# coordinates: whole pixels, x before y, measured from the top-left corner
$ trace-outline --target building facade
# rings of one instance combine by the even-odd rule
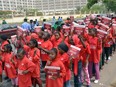
[[[0,10],[8,10],[15,11],[27,9],[38,9],[39,11],[46,12],[50,12],[63,11],[67,11],[76,9],[77,7],[81,7],[87,4],[87,0],[0,0]]]

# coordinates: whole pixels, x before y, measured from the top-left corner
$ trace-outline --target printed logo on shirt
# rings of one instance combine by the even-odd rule
[[[61,60],[64,60],[62,57]]]
[[[23,70],[18,69],[18,74],[20,75],[24,75],[22,74]]]
[[[90,49],[96,49],[96,46],[94,45],[90,45]]]
[[[5,65],[8,69],[9,68],[11,67],[9,63],[5,63]]]
[[[32,61],[32,57],[29,57],[29,60]]]
[[[47,54],[43,51],[41,51],[41,54]]]

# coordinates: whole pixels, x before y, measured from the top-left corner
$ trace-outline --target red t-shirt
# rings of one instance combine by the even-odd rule
[[[46,40],[48,41],[45,41],[41,44],[42,48],[49,50],[52,49],[53,45],[50,40]],[[41,55],[42,61],[45,61],[49,60],[48,54],[41,50]]]

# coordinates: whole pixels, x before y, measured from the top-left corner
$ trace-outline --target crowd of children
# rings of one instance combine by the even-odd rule
[[[49,23],[44,24],[44,27],[40,28],[39,26],[34,28],[36,29],[32,31],[26,30],[24,31],[23,29],[18,27],[19,28],[16,36],[14,40],[12,35],[11,40],[12,41],[9,41],[7,36],[3,35],[0,36],[0,43],[1,41],[0,50],[0,81],[2,84],[2,76],[3,70],[5,71],[5,75],[11,80],[13,87],[32,87],[30,86],[36,87],[37,84],[39,87],[43,87],[43,81],[40,79],[43,78],[40,74],[45,72],[46,83],[45,81],[45,86],[48,87],[72,87],[70,82],[73,74],[74,82],[74,87],[82,87],[83,83],[86,82],[86,87],[91,87],[91,80],[95,75],[94,83],[98,83],[100,78],[100,70],[102,70],[105,63],[108,64],[109,61],[108,61],[115,51],[115,47],[116,41],[115,42],[116,34],[116,19],[112,17],[112,18],[96,16],[89,15],[91,16],[87,16],[84,20],[79,21],[75,21],[73,15],[69,18],[63,23],[62,24],[57,26],[57,28],[52,27]],[[42,73],[41,70],[45,70]]]

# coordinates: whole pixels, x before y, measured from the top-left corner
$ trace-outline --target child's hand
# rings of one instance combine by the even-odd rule
[[[51,61],[49,59],[47,62],[47,65],[50,65],[51,63]]]
[[[2,60],[2,56],[0,56],[0,60]]]
[[[86,60],[84,64],[84,67],[87,67],[88,63],[88,60]]]
[[[67,37],[68,35],[68,33],[64,33],[64,37]]]
[[[55,80],[59,77],[56,76],[52,76],[51,79]]]
[[[30,71],[26,70],[22,72],[22,74],[26,74]]]

